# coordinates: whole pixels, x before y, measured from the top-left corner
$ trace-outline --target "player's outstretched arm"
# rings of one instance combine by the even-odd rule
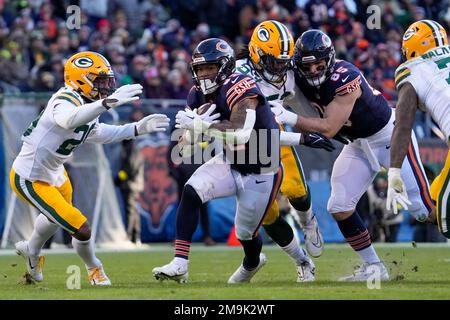
[[[97,123],[93,130],[90,132],[86,141],[92,143],[98,143],[105,144],[117,142],[128,139],[132,139],[139,135],[141,135],[153,132],[161,132],[166,130],[169,125],[169,119],[166,115],[160,114],[152,114],[140,120],[140,121],[118,126],[116,125],[111,125],[103,123]]]
[[[336,96],[325,108],[324,118],[311,118],[301,117],[294,113],[287,110],[279,104],[273,105],[272,110],[279,122],[287,124],[294,127],[299,131],[314,132],[320,133],[330,139],[336,135],[336,134],[345,124],[349,118],[355,103],[362,93],[361,89],[359,88],[352,92],[342,96]]]
[[[410,83],[406,82],[399,90],[399,97],[396,109],[396,121],[391,140],[390,157],[390,167],[388,173],[388,191],[386,204],[387,210],[393,209],[394,213],[398,212],[397,203],[406,209],[411,203],[408,198],[405,185],[401,177],[401,166],[406,156],[409,145],[411,142],[411,133],[413,126],[415,115],[418,105],[418,99],[414,88]]]
[[[142,94],[142,86],[139,84],[134,84],[132,85],[125,85],[119,88],[112,94],[106,98],[101,100],[86,104],[77,107],[71,104],[58,99],[54,100],[54,104],[53,115],[56,123],[60,126],[66,129],[73,129],[90,122],[96,118],[101,114],[111,108],[115,108],[121,105],[126,104],[139,99],[138,95]]]
[[[280,144],[282,145],[295,146],[301,144],[313,148],[323,149],[330,152],[334,150],[335,148],[332,142],[326,137],[319,133],[300,133],[292,132],[280,131]]]
[[[152,114],[147,116],[135,123],[135,132],[136,136],[156,132],[164,132],[168,128],[170,121],[166,115],[162,114]]]

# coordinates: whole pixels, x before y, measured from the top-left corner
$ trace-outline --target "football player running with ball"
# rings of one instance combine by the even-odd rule
[[[402,50],[405,62],[396,69],[395,81],[399,96],[396,108],[396,122],[391,142],[390,157],[390,167],[388,173],[388,197],[387,206],[396,209],[398,203],[411,211],[413,199],[409,199],[407,178],[401,168],[405,158],[411,159],[411,149],[415,146],[411,142],[410,137],[417,109],[429,113],[442,131],[442,137],[448,144],[450,136],[450,50],[446,31],[440,24],[431,20],[422,20],[414,23],[408,28],[403,37]],[[438,225],[440,231],[445,237],[450,238],[450,206],[447,207],[448,203],[450,186],[449,181],[450,157],[449,152],[444,167],[441,172],[431,185],[431,197],[436,203],[435,211],[430,216],[428,220]]]
[[[283,171],[280,163],[279,146],[280,132],[269,105],[253,78],[234,72],[236,63],[234,51],[225,41],[215,38],[210,38],[199,43],[192,55],[191,70],[195,85],[190,91],[187,100],[189,108],[177,114],[177,127],[208,135],[224,141],[224,150],[199,167],[184,186],[180,204],[177,212],[176,227],[175,256],[169,264],[153,269],[153,275],[160,280],[168,279],[183,282],[188,281],[188,268],[190,247],[193,233],[196,230],[201,204],[213,199],[235,195],[237,199],[237,208],[235,218],[235,230],[237,238],[243,246],[245,256],[242,263],[228,280],[230,284],[248,282],[266,262],[266,258],[262,251],[262,242],[257,233],[263,220],[274,201],[281,185]],[[200,115],[195,111],[196,107],[208,110]],[[268,157],[269,162],[262,158]]]
[[[269,102],[274,101],[280,103],[294,96],[295,77],[291,67],[294,50],[294,40],[286,26],[277,21],[269,20],[261,23],[254,30],[249,43],[238,55],[238,59],[236,63],[236,72],[253,78],[261,91]],[[323,251],[323,238],[320,232],[318,223],[312,209],[310,190],[307,185],[299,157],[293,145],[301,144],[316,148],[323,148],[330,151],[334,148],[329,140],[319,133],[305,133],[301,135],[288,133],[293,139],[291,145],[281,146],[281,159],[284,170],[284,175],[281,187],[281,193],[285,195],[295,210],[304,234],[306,250],[311,257],[319,257]],[[278,203],[275,201],[263,222],[264,231],[293,259],[297,267],[298,282],[314,281],[315,277],[315,267],[313,262],[299,245],[291,227],[279,213]],[[285,130],[280,124],[280,130]]]
[[[296,83],[308,100],[314,103],[321,115],[320,119],[301,117],[279,105],[274,106],[273,110],[279,121],[294,126],[299,130],[319,132],[330,138],[336,137],[347,142],[334,164],[331,176],[331,194],[327,208],[334,218],[347,242],[362,257],[363,263],[352,275],[340,278],[341,281],[365,281],[375,272],[380,275],[381,280],[390,280],[387,269],[378,256],[372,244],[368,231],[355,208],[360,198],[367,189],[382,166],[386,168],[390,168],[389,149],[395,121],[395,114],[381,94],[370,86],[358,68],[345,60],[335,60],[335,50],[329,37],[320,30],[310,30],[303,33],[297,41],[294,56],[296,75]],[[429,188],[419,156],[417,142],[413,132],[410,136],[412,142],[407,159],[401,165],[402,176],[405,182],[405,188],[411,202],[410,211],[418,220],[425,221],[434,208],[430,197]]]
[[[99,123],[98,118],[104,112],[139,99],[142,89],[140,84],[125,85],[115,90],[115,77],[109,62],[100,54],[93,52],[80,52],[69,58],[64,67],[65,86],[52,95],[46,107],[27,129],[22,138],[23,143],[19,154],[13,163],[10,173],[11,187],[19,197],[37,209],[40,213],[36,219],[33,232],[29,240],[17,242],[15,246],[17,253],[25,259],[27,270],[32,279],[39,282],[43,280],[43,272],[44,256],[39,255],[44,244],[61,226],[72,235],[72,243],[75,250],[85,263],[91,285],[110,285],[111,283],[105,272],[101,262],[94,253],[94,243],[90,240],[91,230],[86,218],[72,203],[72,185],[63,164],[71,157],[74,150],[83,142],[102,143],[116,142],[152,132],[165,131],[169,124],[169,119],[163,114],[154,114],[146,117],[137,122],[120,126],[116,126]]]

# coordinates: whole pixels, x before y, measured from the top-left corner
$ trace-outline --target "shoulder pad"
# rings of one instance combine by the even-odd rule
[[[396,89],[399,90],[401,86],[405,83],[407,78],[411,75],[411,70],[408,66],[407,68],[407,64],[402,64],[396,69],[395,74],[395,81]]]
[[[358,68],[352,64],[346,61],[342,60],[338,60],[336,64],[335,69],[333,73],[330,78],[330,83],[335,89],[335,95],[343,96],[352,92],[356,90],[360,87],[362,81],[362,77],[360,72]]]
[[[80,105],[84,104],[84,102],[79,94],[72,90],[66,88],[61,90],[56,93],[54,100],[65,100],[76,106],[80,106]]]
[[[257,96],[262,94],[256,84],[256,80],[251,77],[236,73],[235,73],[228,77],[225,81],[222,87],[222,91],[223,89],[225,94],[227,104],[230,110],[235,104],[242,99],[251,96]]]

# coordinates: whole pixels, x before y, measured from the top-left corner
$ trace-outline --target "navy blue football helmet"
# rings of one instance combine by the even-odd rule
[[[307,80],[310,85],[318,87],[331,76],[334,70],[335,62],[335,50],[330,38],[322,31],[314,29],[304,32],[296,42],[293,60],[295,69],[299,74]],[[321,69],[319,74],[312,75],[310,72],[310,64],[322,61],[320,60],[325,60],[326,66]]]
[[[224,40],[217,38],[209,38],[199,43],[193,52],[190,65],[193,79],[195,86],[205,94],[210,94],[217,90],[230,75],[234,72],[236,60],[234,51],[230,45]],[[207,64],[215,64],[218,66],[218,70],[217,74],[213,76],[203,77],[200,78],[197,74],[198,66]]]

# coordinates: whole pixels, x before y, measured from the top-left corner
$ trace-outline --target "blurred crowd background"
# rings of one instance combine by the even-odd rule
[[[274,19],[283,22],[292,32],[295,39],[304,31],[310,28],[321,28],[329,34],[334,42],[338,58],[347,59],[361,69],[373,87],[382,92],[388,100],[396,100],[393,80],[394,72],[401,60],[400,49],[402,34],[409,23],[426,17],[437,20],[447,28],[450,23],[449,1],[416,0],[377,1],[331,0],[102,0],[0,0],[0,89],[4,92],[43,91],[54,91],[63,84],[62,72],[64,60],[78,51],[91,50],[104,54],[112,63],[119,85],[136,82],[144,84],[146,98],[165,98],[184,99],[192,83],[188,65],[192,50],[200,40],[210,37],[220,37],[234,44],[236,50],[248,42],[254,27],[263,20]],[[80,28],[68,29],[66,24],[67,18],[72,12],[66,13],[69,5],[78,5],[81,9]],[[368,29],[366,21],[373,12],[366,9],[372,4],[377,4],[381,10],[380,29]]]
[[[402,35],[410,23],[424,18],[438,20],[448,31],[450,26],[449,0],[396,0],[392,1],[344,0],[0,0],[0,99],[3,93],[40,92],[51,93],[63,86],[63,66],[67,58],[79,51],[89,50],[101,53],[110,61],[115,73],[117,86],[132,83],[141,83],[144,87],[144,99],[179,99],[163,112],[172,114],[182,107],[192,83],[189,65],[192,51],[200,41],[210,37],[220,37],[234,46],[236,53],[249,41],[255,26],[264,20],[273,19],[284,23],[291,31],[295,41],[305,30],[318,27],[329,34],[335,46],[337,58],[348,60],[360,68],[370,84],[394,104],[397,97],[394,85],[394,73],[401,60],[401,47]],[[193,168],[173,167],[166,157],[170,153],[168,136],[146,137],[147,141],[126,142],[106,149],[114,174],[114,181],[120,190],[124,204],[127,232],[131,241],[170,241],[173,235],[176,208],[171,205],[177,201],[175,181],[181,187],[184,183],[183,176]],[[445,241],[434,226],[421,225],[401,214],[395,216],[385,210],[387,179],[381,173],[359,204],[359,210],[369,229],[373,240],[392,242],[402,239],[411,238],[416,241]],[[329,172],[333,157],[309,150],[301,156],[306,169],[314,164],[307,176],[318,183],[312,185],[316,209],[326,240],[336,241],[337,227],[324,208],[329,190]],[[202,214],[203,241],[210,246],[215,240],[224,241],[232,224],[232,202],[223,202],[211,207],[211,232],[207,209]],[[421,160],[436,163],[445,161],[446,147],[438,158],[434,140],[432,145],[421,145],[421,151],[425,152]],[[137,121],[144,116],[144,102],[140,100],[121,116],[121,120]],[[426,134],[427,122],[424,114],[417,114],[415,128],[418,138],[433,137]],[[415,234],[404,236],[399,226],[411,225]],[[145,158],[138,161],[133,155],[138,153]],[[78,22],[73,15],[78,13],[77,8],[81,9]],[[166,105],[151,102],[152,106],[158,108]],[[438,171],[431,167],[430,178]],[[139,214],[142,220],[142,236]],[[376,24],[379,28],[369,29]],[[228,217],[222,214],[229,211]],[[2,206],[0,200],[0,218]]]

